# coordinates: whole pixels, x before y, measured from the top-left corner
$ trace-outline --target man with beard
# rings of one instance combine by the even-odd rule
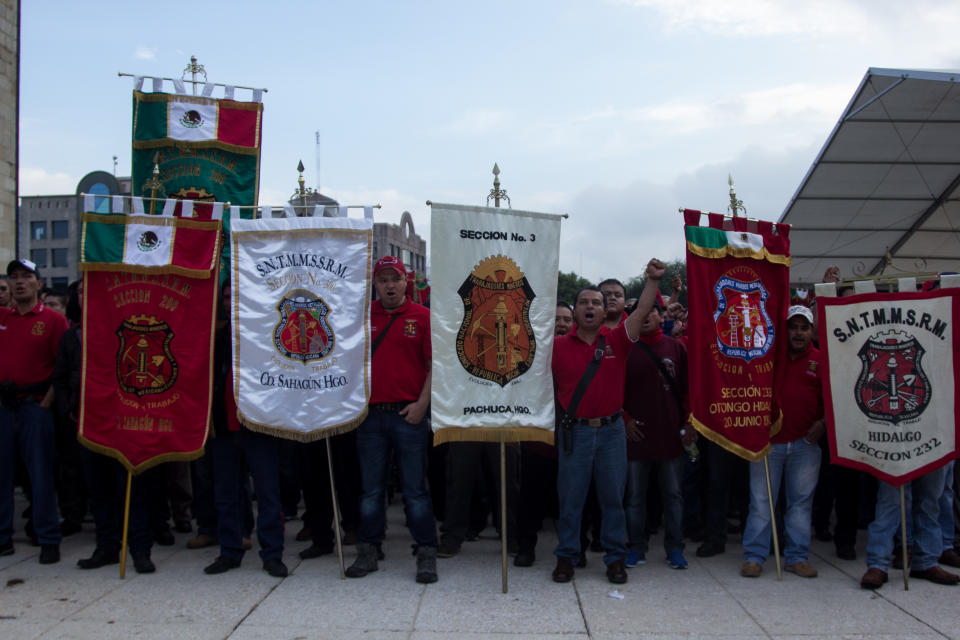
[[[663,263],[653,258],[647,266],[645,287],[635,310],[623,323],[612,328],[605,326],[609,311],[608,301],[600,288],[590,287],[578,292],[574,310],[577,330],[555,339],[552,368],[559,402],[565,414],[557,434],[559,455],[558,470],[558,490],[559,506],[557,563],[552,575],[554,582],[568,582],[573,578],[574,564],[580,557],[580,521],[591,478],[595,478],[602,515],[601,541],[605,551],[604,561],[608,580],[614,583],[626,583],[626,528],[623,504],[627,464],[624,424],[621,414],[627,357],[639,335],[641,325],[656,301],[657,288],[664,271]],[[588,367],[593,369],[593,378],[587,381]]]

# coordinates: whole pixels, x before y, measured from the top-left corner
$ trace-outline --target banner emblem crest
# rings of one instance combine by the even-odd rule
[[[929,404],[931,397],[931,384],[920,363],[925,351],[915,337],[902,331],[891,330],[870,336],[858,353],[863,366],[855,387],[855,398],[860,411],[870,419],[894,424],[912,420],[920,416]]]
[[[333,351],[335,340],[334,333],[327,320],[330,309],[326,302],[320,297],[307,290],[297,289],[287,294],[276,307],[281,319],[274,329],[274,345],[278,352],[285,357],[306,363],[324,358]]]
[[[767,312],[766,305],[769,294],[758,275],[748,268],[740,268],[725,274],[718,280],[714,288],[717,301],[717,308],[713,316],[716,327],[717,346],[724,355],[749,361],[765,356],[773,346],[775,329],[772,321]],[[742,277],[732,277],[733,272]]]
[[[529,316],[530,305],[535,295],[526,278],[514,261],[498,254],[482,260],[466,278],[458,291],[464,306],[464,317],[457,336],[456,349],[460,363],[468,373],[476,377],[494,382],[502,387],[531,368],[536,352],[536,342]]]
[[[172,387],[178,377],[178,367],[170,349],[170,344],[174,337],[173,332],[167,323],[152,316],[141,315],[128,317],[115,332],[120,340],[117,355],[117,378],[121,390],[140,396],[163,393]]]

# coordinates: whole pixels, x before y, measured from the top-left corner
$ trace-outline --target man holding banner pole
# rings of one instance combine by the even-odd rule
[[[414,539],[417,559],[416,581],[420,583],[436,582],[437,535],[430,494],[426,485],[427,453],[432,435],[424,419],[430,401],[431,363],[430,318],[428,309],[405,298],[406,270],[401,260],[393,256],[383,256],[374,267],[374,285],[378,298],[371,306],[372,366],[369,413],[357,430],[357,450],[360,461],[362,484],[356,561],[345,571],[347,577],[359,578],[377,570],[378,550],[385,533],[385,496],[388,455],[392,447],[397,459],[408,526]]]
[[[817,570],[808,563],[812,504],[817,482],[821,456],[818,441],[825,428],[823,395],[821,378],[822,362],[819,350],[812,346],[813,328],[813,312],[805,305],[793,305],[787,311],[787,359],[783,362],[782,381],[778,400],[783,411],[782,429],[771,438],[771,449],[765,460],[752,462],[750,466],[750,509],[743,537],[744,559],[740,574],[745,577],[759,577],[770,550],[771,532],[771,510],[769,506],[764,465],[769,464],[772,496],[778,496],[781,482],[785,483],[786,509],[784,520],[786,543],[784,548],[785,570],[806,578],[817,578]]]
[[[618,584],[626,582],[626,525],[623,504],[627,469],[626,438],[621,412],[624,390],[627,357],[649,312],[655,303],[659,281],[664,272],[664,263],[652,258],[646,268],[646,283],[635,310],[623,323],[612,330],[604,326],[606,304],[605,295],[595,286],[578,292],[574,310],[577,330],[555,339],[552,367],[559,405],[563,408],[557,432],[559,509],[557,563],[552,575],[555,582],[570,582],[574,573],[574,564],[580,556],[580,521],[591,478],[595,479],[602,515],[601,539],[605,549],[606,574],[609,581]]]

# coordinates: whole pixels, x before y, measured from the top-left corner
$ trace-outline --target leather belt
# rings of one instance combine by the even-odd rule
[[[575,424],[584,426],[595,427],[600,427],[615,422],[620,416],[620,412],[617,413],[610,416],[594,418],[580,418],[576,419]]]
[[[409,403],[375,403],[368,406],[372,410],[388,413],[397,413]]]

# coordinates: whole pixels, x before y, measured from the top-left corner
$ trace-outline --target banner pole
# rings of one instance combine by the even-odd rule
[[[340,579],[345,580],[345,575],[342,542],[340,527],[340,518],[337,500],[332,462],[332,455],[331,451],[330,436],[325,438],[331,496],[333,515],[333,527],[335,536],[339,567]]]
[[[129,523],[132,479],[133,476],[132,471],[128,469],[128,474],[125,495],[124,516],[122,534],[122,541],[120,555],[120,578],[124,580],[127,555],[127,550]]]
[[[908,554],[906,518],[905,499],[905,493],[904,486],[902,483],[899,488],[900,494],[901,527],[902,563],[904,590],[909,590],[908,578],[909,568],[909,563],[910,559]]]
[[[764,456],[764,465],[768,497],[768,501],[770,512],[772,537],[777,573],[778,581],[782,581],[782,569],[780,559],[779,545],[775,514],[775,509],[771,485],[771,478],[768,459],[768,456]]]
[[[500,517],[501,529],[501,548],[502,582],[502,593],[508,593],[507,567],[508,550],[507,513],[506,468],[505,441],[503,432],[500,433],[500,497],[501,513]]]

